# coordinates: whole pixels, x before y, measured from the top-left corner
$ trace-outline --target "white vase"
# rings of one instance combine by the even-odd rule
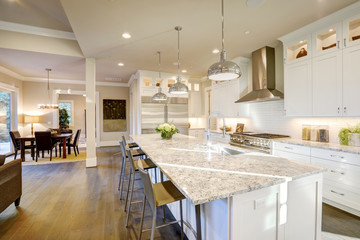
[[[349,133],[350,137],[350,140],[349,145],[351,146],[355,146],[360,147],[360,134],[358,133]]]

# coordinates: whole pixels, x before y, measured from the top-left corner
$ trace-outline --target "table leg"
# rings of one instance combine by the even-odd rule
[[[200,205],[195,205],[196,222],[196,228],[197,240],[201,240],[202,239],[201,226],[201,218]]]
[[[62,139],[63,147],[63,159],[67,158],[66,157],[66,138],[63,137]]]
[[[26,140],[22,139],[21,138],[20,145],[21,158],[24,163],[25,160],[25,141]]]

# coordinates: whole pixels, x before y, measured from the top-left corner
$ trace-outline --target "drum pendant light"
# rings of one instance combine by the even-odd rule
[[[160,87],[159,85],[158,91],[154,96],[153,94],[152,100],[157,101],[166,101],[167,99],[167,95],[162,92],[161,83],[160,81]],[[159,69],[159,78],[161,81],[161,54],[159,50],[157,53],[159,57],[159,61],[158,65]]]
[[[226,58],[226,53],[224,47],[224,0],[221,1],[222,5],[222,50],[220,56],[220,61],[213,64],[208,70],[208,77],[210,80],[221,81],[230,80],[238,78],[241,76],[241,71],[239,66],[235,63],[231,61],[227,61]]]
[[[181,26],[177,26],[176,25],[175,30],[178,31],[178,71],[177,82],[170,87],[169,89],[169,93],[174,94],[184,94],[188,93],[188,88],[185,84],[181,83],[180,68],[180,32],[182,29],[182,27]]]

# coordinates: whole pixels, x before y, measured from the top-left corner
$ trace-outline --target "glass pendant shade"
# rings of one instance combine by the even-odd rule
[[[212,64],[208,70],[208,77],[210,80],[221,81],[232,80],[241,77],[241,71],[239,66],[235,63],[231,61],[227,61],[226,58],[226,53],[224,49],[224,0],[221,1],[222,5],[222,50],[220,56],[220,61],[213,64]]]
[[[176,26],[175,29],[176,30],[178,31],[178,74],[176,83],[172,85],[169,89],[169,93],[171,94],[175,94],[179,95],[180,94],[184,94],[188,93],[188,88],[185,84],[181,83],[180,68],[180,32],[182,29],[182,27],[180,26]]]

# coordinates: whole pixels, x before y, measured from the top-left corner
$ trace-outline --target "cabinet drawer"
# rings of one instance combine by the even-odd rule
[[[352,164],[360,166],[360,154],[351,153],[338,151],[324,149],[316,148],[312,148],[311,151],[311,156],[320,158],[339,162]]]
[[[281,150],[274,149],[273,154],[274,155],[280,157],[286,158],[292,160],[298,161],[306,163],[310,163],[310,156],[307,156],[290,152],[281,151]]]
[[[277,150],[289,152],[303,155],[310,156],[310,147],[306,146],[303,146],[291,144],[276,142],[274,142],[274,151],[275,149]]]
[[[314,157],[311,157],[311,163],[317,165],[327,168],[327,172],[324,173],[324,179],[327,179],[336,182],[340,184],[344,184],[358,189],[358,193],[360,194],[360,167],[352,165],[346,163],[342,163],[333,161],[326,160]]]
[[[324,181],[323,188],[323,197],[330,200],[357,210],[360,210],[360,194],[354,192],[347,189],[342,188],[341,185],[336,184],[334,183],[328,184],[328,182]]]

